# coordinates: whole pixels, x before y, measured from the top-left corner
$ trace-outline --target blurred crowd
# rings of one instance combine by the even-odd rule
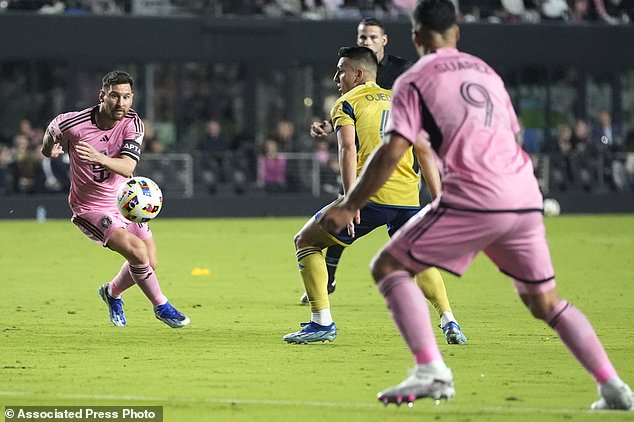
[[[211,16],[256,15],[272,17],[288,16],[309,19],[358,19],[369,15],[384,19],[397,18],[404,15],[413,7],[415,0],[5,0],[0,3],[0,13],[4,11],[32,11],[45,14],[104,14],[173,15],[204,15]],[[454,0],[462,22],[476,22],[480,21],[493,22],[567,22],[571,23],[598,22],[609,24],[626,24],[631,22],[634,17],[634,0]]]
[[[559,123],[556,128],[556,134],[550,141],[540,144],[530,143],[530,137],[524,136],[524,149],[535,157],[541,154],[548,157],[549,189],[557,192],[576,191],[594,192],[601,191],[623,191],[634,192],[634,129],[624,133],[619,126],[613,123],[609,112],[602,110],[590,121],[580,117],[570,122]]]
[[[296,129],[293,123],[287,120],[279,120],[260,142],[232,134],[219,119],[208,119],[204,125],[204,129],[196,134],[194,143],[188,145],[163,143],[154,130],[151,122],[146,121],[145,154],[164,154],[169,151],[190,154],[194,159],[196,190],[199,194],[215,194],[221,192],[241,193],[260,191],[270,193],[293,192],[311,192],[314,172],[319,172],[319,194],[336,194],[339,186],[339,167],[334,139],[316,141],[308,137],[306,128]],[[526,142],[524,147],[535,159],[548,156],[549,190],[557,192],[576,191],[593,192],[618,191],[634,192],[634,129],[625,134],[612,122],[609,112],[601,111],[592,122],[582,119],[558,125],[556,139],[537,146]],[[0,142],[0,194],[23,194],[67,192],[69,185],[69,163],[67,154],[55,159],[44,158],[40,153],[43,128],[33,128],[27,119],[21,119],[10,144]]]

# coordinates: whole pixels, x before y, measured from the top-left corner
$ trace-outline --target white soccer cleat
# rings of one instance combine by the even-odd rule
[[[630,388],[627,384],[620,382],[619,384],[608,382],[598,389],[601,398],[590,406],[592,410],[625,410],[634,411],[634,397]]]
[[[453,375],[449,368],[433,371],[427,369],[417,368],[411,372],[409,377],[396,386],[389,388],[377,394],[377,399],[385,404],[394,403],[398,405],[405,403],[411,408],[415,400],[421,398],[431,398],[435,400],[445,399],[450,400],[455,394],[455,389],[453,383]]]

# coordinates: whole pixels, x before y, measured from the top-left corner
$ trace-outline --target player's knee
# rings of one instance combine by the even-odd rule
[[[300,244],[301,238],[301,231],[294,236],[293,240],[296,251],[297,250],[301,248]]]
[[[311,238],[310,233],[306,232],[307,231],[302,230],[295,235],[294,239],[294,243],[296,250],[310,246],[315,246],[315,241]]]
[[[527,306],[531,314],[534,318],[542,320],[546,320],[546,318],[548,314],[544,312],[542,308],[538,305],[533,303],[531,303],[527,305]]]
[[[522,301],[531,313],[534,318],[546,321],[553,310],[560,301],[561,300],[558,295],[546,295],[542,294],[532,295],[523,294],[521,297]]]
[[[381,280],[388,274],[392,272],[391,266],[389,262],[389,256],[383,251],[376,255],[373,259],[370,265],[370,270],[372,275],[374,279],[377,283]]]
[[[127,240],[126,245],[127,252],[128,256],[128,260],[133,264],[139,265],[140,264],[144,264],[150,261],[150,259],[147,248],[144,242],[132,234]]]
[[[382,250],[372,261],[370,267],[371,272],[376,284],[382,280],[389,275],[397,271],[409,271],[397,260],[391,255],[384,250]]]

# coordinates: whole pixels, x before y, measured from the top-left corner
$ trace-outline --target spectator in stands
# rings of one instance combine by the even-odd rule
[[[569,8],[567,2],[564,0],[547,0],[541,1],[534,2],[539,4],[539,12],[541,16],[541,21],[566,21],[569,17]]]
[[[294,124],[289,120],[283,119],[276,124],[275,133],[273,137],[277,144],[277,148],[282,152],[309,152],[313,150],[313,142],[300,137],[296,135]],[[305,191],[310,184],[310,162],[304,159],[294,159],[286,161],[286,189],[292,192],[300,192]]]
[[[0,143],[0,195],[7,194],[13,192],[13,176],[11,162],[12,164],[11,149],[7,146]]]
[[[571,20],[578,23],[585,21],[602,22],[610,24],[618,24],[621,20],[621,16],[616,17],[609,14],[606,9],[605,4],[603,0],[574,0],[571,9]],[[615,11],[611,7],[610,11]]]
[[[277,143],[280,150],[285,152],[298,151],[300,150],[300,146],[299,146],[295,136],[295,130],[294,125],[291,121],[287,120],[280,120],[276,125],[276,129],[274,137]]]
[[[619,126],[614,124],[610,112],[603,110],[598,113],[596,124],[593,126],[592,139],[598,153],[598,160],[602,165],[599,171],[603,171],[603,178],[611,189],[622,191],[628,188],[628,180],[624,161],[617,155],[623,151],[623,142]]]
[[[165,149],[163,144],[159,138],[157,137],[156,132],[153,127],[151,122],[145,119],[143,121],[144,129],[144,133],[143,146],[144,152],[149,153],[162,153]]]
[[[27,119],[23,118],[18,123],[16,135],[20,135],[25,136],[28,140],[30,145],[35,143],[39,145],[39,141],[36,137],[41,134],[36,133],[32,126],[31,122]]]
[[[620,128],[613,124],[611,115],[607,110],[603,110],[598,113],[596,125],[594,125],[593,132],[593,139],[594,143],[605,148],[606,146],[611,150],[617,150],[621,149],[621,144],[622,142]]]
[[[321,190],[327,194],[336,195],[339,191],[339,176],[340,174],[337,154],[331,151],[328,142],[321,140],[316,143],[315,157],[319,163],[320,175]]]
[[[629,188],[630,192],[634,193],[634,128],[627,133],[624,141],[625,161],[625,169],[627,177],[627,181]]]
[[[230,171],[231,163],[231,153],[229,147],[229,143],[226,138],[221,124],[218,120],[212,119],[207,122],[205,136],[200,141],[197,149],[199,156],[199,163],[203,179],[209,192],[212,193],[217,193],[219,183],[228,181],[228,175]]]
[[[14,139],[14,148],[13,175],[15,187],[15,191],[22,193],[35,193],[41,190],[43,176],[42,163],[38,150],[30,144],[29,139],[24,135],[17,135]]]
[[[591,136],[591,132],[589,124],[583,119],[577,119],[573,128],[572,143],[574,150],[572,161],[573,169],[577,183],[581,186],[584,191],[589,192],[595,189],[598,177],[597,147],[592,143]]]
[[[287,164],[286,159],[280,156],[278,149],[278,145],[276,141],[272,139],[267,139],[264,144],[264,148],[263,152],[258,158],[258,174],[259,172],[258,182],[259,186],[264,188],[265,192],[272,193],[286,191],[287,181],[287,176],[286,172]]]
[[[567,191],[574,182],[573,156],[572,133],[572,128],[567,123],[560,123],[557,128],[557,142],[554,150],[546,150],[551,153],[552,187],[560,191]]]

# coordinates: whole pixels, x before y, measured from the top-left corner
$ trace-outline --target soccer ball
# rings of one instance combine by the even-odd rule
[[[544,215],[549,216],[556,216],[560,215],[561,210],[559,202],[557,200],[550,198],[545,198],[543,204],[544,211]]]
[[[139,223],[146,222],[156,217],[162,208],[163,201],[163,197],[160,187],[152,180],[145,177],[134,177],[121,184],[117,193],[117,205],[119,210],[124,217],[133,222]]]

